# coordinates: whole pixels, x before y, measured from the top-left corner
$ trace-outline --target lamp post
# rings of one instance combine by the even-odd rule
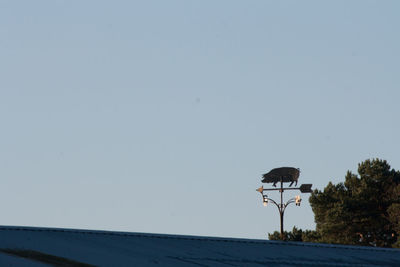
[[[300,190],[301,193],[312,193],[312,184],[303,184],[299,187],[283,187],[283,182],[291,182],[291,185],[295,180],[297,184],[297,180],[299,175],[299,170],[294,180],[291,173],[287,173],[286,174],[287,170],[281,170],[285,168],[289,169],[287,166],[282,168],[278,168],[273,170],[269,173],[264,175],[264,182],[267,178],[274,177],[267,182],[274,182],[274,186],[277,182],[281,183],[279,188],[268,188],[266,189],[262,186],[256,190],[261,193],[263,200],[263,205],[267,207],[268,201],[274,204],[278,209],[280,216],[280,230],[281,240],[284,240],[283,229],[284,217],[284,213],[286,208],[289,204],[294,203],[299,207],[301,202],[301,198],[299,195],[295,197],[290,199],[284,203],[283,200],[283,192],[286,190]],[[277,189],[280,193],[280,203],[278,203],[272,199],[268,197],[268,195],[263,193],[266,191],[276,191]],[[277,170],[282,172],[280,177],[274,176],[267,176],[272,172]]]

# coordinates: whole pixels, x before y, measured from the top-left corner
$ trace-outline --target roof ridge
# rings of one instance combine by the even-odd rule
[[[43,227],[21,226],[0,226],[0,231],[8,230],[13,231],[49,232],[59,232],[81,234],[104,235],[134,237],[156,238],[165,239],[174,239],[195,240],[202,241],[225,242],[250,243],[255,244],[260,244],[292,246],[301,246],[325,248],[333,248],[355,250],[370,250],[382,252],[393,252],[400,253],[400,250],[391,248],[371,247],[355,246],[335,244],[317,243],[297,242],[291,241],[291,242],[268,240],[252,239],[228,237],[220,237],[185,235],[173,234],[151,233],[129,232],[118,231],[102,230],[75,229]]]

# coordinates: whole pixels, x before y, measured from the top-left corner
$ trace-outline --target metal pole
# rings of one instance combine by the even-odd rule
[[[283,203],[283,180],[281,177],[281,187],[280,191],[281,195],[280,210],[279,208],[280,214],[280,228],[281,236],[281,240],[284,240],[283,225],[283,218],[284,214]]]
[[[283,242],[284,238],[283,227],[283,223],[284,211],[280,211],[280,225],[281,239]]]

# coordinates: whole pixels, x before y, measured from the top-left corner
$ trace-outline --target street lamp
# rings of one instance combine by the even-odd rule
[[[282,167],[271,170],[269,173],[264,174],[262,182],[265,183],[273,183],[273,186],[275,187],[278,182],[280,183],[280,188],[270,188],[264,189],[264,187],[262,186],[256,190],[261,193],[263,200],[263,205],[267,206],[268,202],[274,203],[278,209],[280,216],[280,228],[281,240],[285,239],[284,238],[283,233],[283,223],[284,213],[286,208],[289,204],[294,203],[299,207],[301,202],[301,198],[299,195],[295,197],[290,199],[284,203],[283,200],[283,192],[286,190],[300,190],[301,193],[312,193],[312,184],[303,184],[298,187],[294,188],[290,187],[294,182],[298,183],[297,182],[300,173],[299,169],[294,168],[290,167]],[[280,193],[280,203],[278,203],[272,199],[268,197],[268,195],[263,193],[266,191],[276,191],[277,189]],[[289,187],[284,188],[282,184],[287,182],[291,182],[290,183]]]

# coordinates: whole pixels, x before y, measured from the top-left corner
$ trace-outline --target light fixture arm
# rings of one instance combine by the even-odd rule
[[[302,185],[298,188],[284,188],[283,185],[283,179],[281,179],[280,184],[280,188],[276,188],[264,189],[263,186],[262,186],[256,190],[260,192],[263,198],[263,202],[266,203],[269,201],[273,203],[278,209],[280,216],[280,230],[281,240],[284,240],[283,222],[284,214],[284,213],[288,205],[292,203],[296,203],[297,206],[299,206],[301,200],[299,196],[289,199],[285,204],[283,201],[283,192],[286,190],[295,190],[295,189],[299,190],[303,193],[310,193],[312,184],[308,184]],[[280,203],[278,203],[264,194],[264,191],[273,191],[275,190],[279,190],[280,194]]]

